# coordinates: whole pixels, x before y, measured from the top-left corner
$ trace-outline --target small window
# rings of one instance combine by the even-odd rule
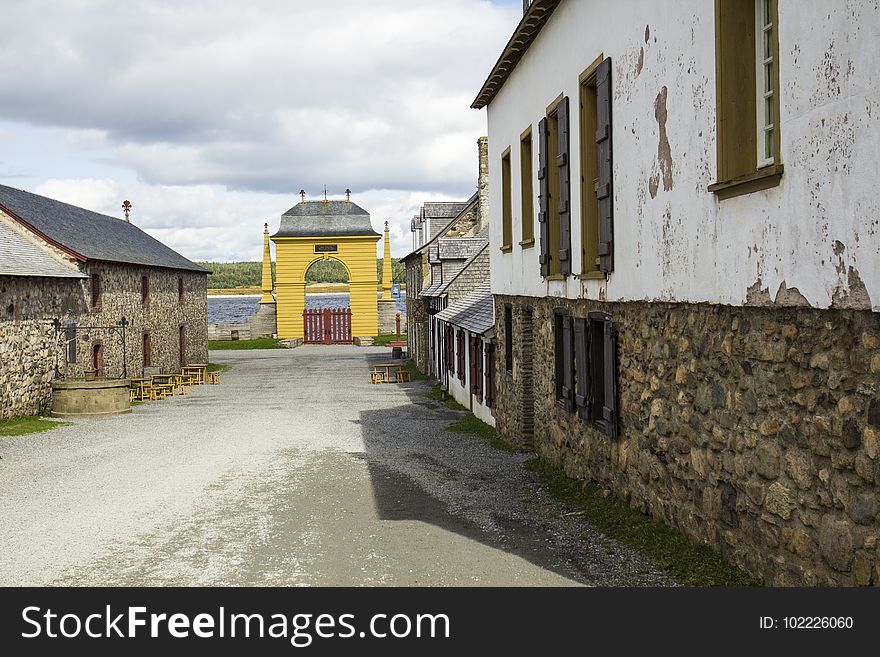
[[[64,335],[66,359],[67,363],[74,364],[77,362],[76,321],[67,321],[64,325]]]
[[[501,251],[508,251],[512,249],[512,220],[511,175],[510,148],[507,148],[502,155],[501,162],[501,182],[502,204],[502,242]]]
[[[151,358],[151,337],[149,333],[143,333],[143,342],[142,346],[143,356],[143,366],[148,367],[152,365]]]
[[[91,276],[91,305],[92,309],[100,309],[102,302],[101,279],[100,274],[94,272]]]
[[[184,299],[184,282],[182,277],[178,277],[178,299],[179,303],[183,303]]]
[[[149,283],[149,276],[145,275],[141,277],[141,289],[142,305],[148,305],[149,301],[150,286]]]
[[[757,149],[757,167],[762,168],[773,164],[775,160],[775,97],[776,89],[774,73],[775,37],[774,6],[773,0],[756,0],[756,31],[755,48],[756,75]]]
[[[520,174],[521,196],[521,240],[520,245],[524,248],[534,246],[534,215],[533,170],[532,132],[530,127],[521,135],[520,150]]]
[[[558,405],[567,410],[571,410],[573,399],[573,376],[571,318],[566,309],[557,309],[554,313],[554,346],[555,368],[555,386],[556,398]]]
[[[513,362],[513,335],[512,307],[509,303],[505,305],[504,320],[505,357],[505,369],[507,372],[512,374]]]
[[[575,386],[575,405],[579,415],[611,438],[617,436],[617,402],[616,398],[617,376],[616,332],[610,316],[600,312],[589,313],[588,319],[576,318],[574,324],[574,338],[576,379]]]
[[[179,328],[179,362],[181,367],[187,366],[186,351],[186,331],[185,326],[181,325]]]

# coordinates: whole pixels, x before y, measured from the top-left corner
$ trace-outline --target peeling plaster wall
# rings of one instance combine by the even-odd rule
[[[572,99],[571,146],[574,182],[579,179],[578,75],[601,54],[612,58],[615,221],[615,270],[606,281],[545,281],[539,276],[538,248],[522,249],[515,243],[512,254],[501,254],[501,167],[490,165],[491,250],[493,293],[594,299],[703,302],[737,305],[773,305],[880,309],[880,152],[880,1],[864,0],[828,3],[779,0],[782,181],[777,188],[720,201],[706,187],[716,181],[714,4],[695,0],[670,5],[645,0],[624,3],[594,0],[563,1],[489,107],[490,163],[500,162],[501,152],[511,145],[512,170],[519,171],[519,135],[545,115],[547,106],[562,92]],[[580,271],[580,188],[571,186],[574,271]],[[512,177],[514,235],[520,235],[519,179]],[[533,171],[538,171],[538,148],[534,148]]]

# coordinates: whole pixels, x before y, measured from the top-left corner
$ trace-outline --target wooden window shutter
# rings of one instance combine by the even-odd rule
[[[562,353],[563,365],[562,402],[565,409],[571,412],[574,389],[573,370],[572,327],[572,322],[571,317],[565,316],[562,323],[563,335]]]
[[[560,274],[567,275],[571,273],[571,224],[570,201],[570,141],[569,134],[570,124],[569,99],[566,95],[557,105],[558,139],[557,158],[555,164],[558,168],[559,184],[558,210],[559,218],[559,250]]]
[[[486,406],[493,409],[495,405],[495,393],[496,395],[495,380],[496,367],[495,360],[495,352],[496,350],[494,341],[487,344],[486,355]]]
[[[549,246],[550,239],[549,224],[549,180],[547,159],[549,150],[549,127],[547,117],[541,119],[538,125],[539,167],[538,173],[539,187],[539,214],[538,212],[540,251],[539,259],[541,276],[545,277],[549,276],[550,259]]]
[[[457,332],[458,362],[458,378],[463,383],[465,379],[465,373],[464,369],[465,359],[465,348],[464,333],[462,329]]]
[[[474,336],[470,335],[468,336],[469,358],[469,389],[472,394],[476,394],[476,352]]]
[[[588,356],[588,333],[586,329],[587,320],[583,318],[574,318],[574,341],[576,382],[575,395],[575,408],[582,419],[589,419],[590,380]]]
[[[602,424],[605,432],[610,438],[617,438],[617,405],[616,401],[617,357],[617,338],[612,321],[608,320],[604,322],[604,399]]]
[[[611,59],[607,58],[599,64],[597,71],[596,91],[597,107],[597,127],[595,139],[597,145],[598,167],[598,184],[597,196],[599,208],[599,238],[598,253],[600,261],[599,266],[601,272],[612,272],[614,267],[613,254],[613,179],[612,134],[612,110]]]
[[[474,351],[475,355],[474,362],[475,373],[474,382],[475,393],[477,397],[478,401],[482,402],[483,396],[484,359],[483,342],[481,336],[474,336]]]

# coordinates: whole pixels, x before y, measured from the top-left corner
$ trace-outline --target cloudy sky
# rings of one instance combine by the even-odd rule
[[[0,71],[0,182],[120,217],[122,200],[131,199],[135,223],[193,260],[256,260],[261,256],[261,224],[276,228],[281,214],[298,201],[301,187],[311,199],[321,198],[324,184],[334,198],[350,187],[353,200],[370,211],[376,229],[389,219],[395,257],[411,249],[409,219],[424,200],[466,200],[476,189],[476,139],[486,131],[486,113],[468,108],[522,13],[522,0],[279,0],[166,2],[162,0],[4,0]]]

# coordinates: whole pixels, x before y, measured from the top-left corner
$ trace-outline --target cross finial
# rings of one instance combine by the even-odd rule
[[[124,211],[125,218],[127,222],[131,222],[130,221],[129,217],[132,206],[133,207],[130,201],[126,199],[123,203],[122,207]]]
[[[347,201],[350,201],[351,191],[348,187],[345,191]]]
[[[327,188],[325,184],[324,187],[324,196],[323,203],[325,203],[325,204],[329,202],[327,196]]]
[[[306,193],[305,193],[304,189],[301,189],[299,193],[300,197],[301,195],[301,199],[304,203]]]

